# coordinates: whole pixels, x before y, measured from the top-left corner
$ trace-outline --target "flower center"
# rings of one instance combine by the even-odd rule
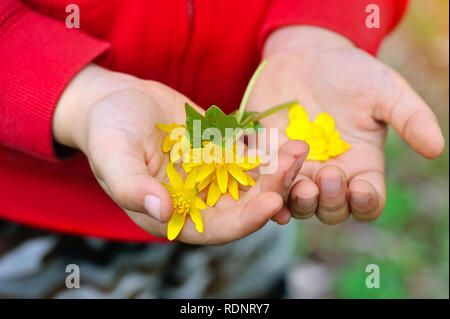
[[[173,202],[174,212],[180,214],[184,214],[188,213],[191,207],[191,202],[189,198],[185,193],[181,192],[176,192],[171,195]]]

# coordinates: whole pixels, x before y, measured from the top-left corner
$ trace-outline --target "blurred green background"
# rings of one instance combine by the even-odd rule
[[[448,0],[430,1],[416,0],[411,2],[405,19],[382,45],[379,58],[402,74],[437,114],[447,143],[445,153],[437,160],[426,160],[415,153],[394,131],[390,130],[386,148],[387,188],[387,204],[383,214],[375,223],[359,223],[351,221],[335,227],[324,226],[314,219],[303,223],[296,239],[299,262],[290,272],[288,283],[291,297],[340,298],[449,298],[449,151],[448,147],[449,125],[449,4]],[[380,268],[380,289],[368,289],[365,285],[365,267],[369,264],[377,264]]]

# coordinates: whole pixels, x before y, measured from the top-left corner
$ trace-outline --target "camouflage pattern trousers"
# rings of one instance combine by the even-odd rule
[[[285,271],[291,259],[292,229],[289,225],[281,227],[271,221],[261,230],[241,240],[222,246],[197,246],[180,243],[166,244],[132,244],[53,233],[0,221],[0,298],[248,298],[283,297],[283,283]],[[77,265],[79,272],[79,288],[68,288],[66,281],[71,272],[67,265]]]

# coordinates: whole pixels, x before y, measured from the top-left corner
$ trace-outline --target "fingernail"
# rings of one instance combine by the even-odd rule
[[[144,200],[144,204],[145,208],[150,216],[151,216],[159,221],[161,221],[160,208],[160,200],[157,196],[151,195],[147,195]]]
[[[326,178],[322,178],[321,181],[321,190],[324,194],[329,195],[336,195],[340,193],[342,180],[341,176],[333,178],[330,179]]]
[[[306,153],[302,153],[296,160],[297,169],[298,168],[300,168],[305,160],[306,160],[308,153],[307,151]]]
[[[351,201],[352,201],[356,204],[361,205],[365,205],[369,203],[370,199],[370,195],[366,193],[351,193]]]
[[[315,203],[317,199],[317,196],[314,196],[310,198],[302,198],[298,196],[296,196],[295,200],[296,202],[296,206],[299,208],[308,208],[312,207]]]

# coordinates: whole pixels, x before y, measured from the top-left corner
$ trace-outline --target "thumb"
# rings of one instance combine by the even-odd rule
[[[423,100],[417,94],[401,76],[391,69],[386,72],[385,80],[377,95],[376,107],[374,116],[378,120],[386,122],[393,126],[397,133],[418,153],[427,158],[436,158],[444,151],[445,143],[436,116]]]

